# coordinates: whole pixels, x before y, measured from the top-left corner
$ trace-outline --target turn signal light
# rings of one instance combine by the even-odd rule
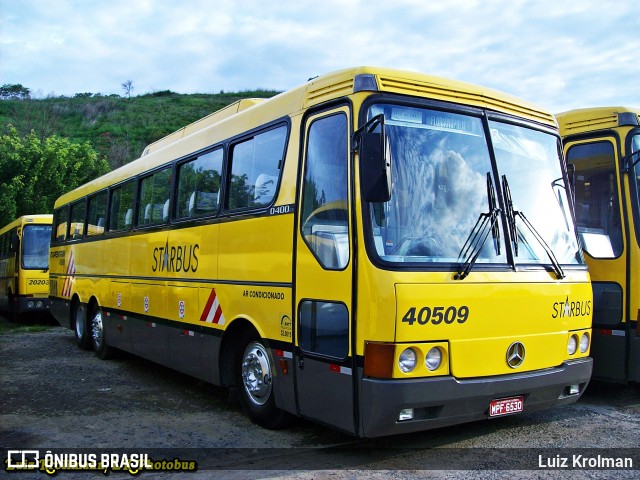
[[[368,342],[365,344],[364,365],[364,375],[369,377],[384,378],[393,378],[393,372],[395,349],[395,344]]]

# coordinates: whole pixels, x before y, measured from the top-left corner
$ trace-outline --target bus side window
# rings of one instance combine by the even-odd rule
[[[281,167],[285,152],[287,133],[287,126],[282,126],[256,135],[233,146],[231,156],[231,175],[228,201],[227,205],[230,210],[244,209],[267,206],[272,203],[275,197]]]
[[[70,239],[78,239],[83,237],[84,233],[85,211],[85,198],[71,205],[71,226],[69,234]]]
[[[109,211],[109,224],[108,231],[128,230],[131,227],[133,218],[133,201],[135,193],[135,185],[133,181],[129,181],[124,184],[112,190]]]
[[[59,242],[63,242],[67,239],[68,216],[68,212],[66,204],[55,212],[55,223],[54,227],[55,237],[55,241]]]
[[[139,208],[138,221],[137,225],[154,225],[166,223],[169,217],[168,213],[171,177],[171,168],[165,168],[142,179],[140,183],[139,205],[144,205],[144,208]]]
[[[107,203],[107,191],[103,191],[89,198],[88,203],[87,228],[86,234],[89,236],[100,235],[104,233]]]
[[[175,216],[177,219],[215,214],[218,210],[220,185],[223,156],[223,149],[219,148],[178,166],[178,184],[177,189],[176,212]]]

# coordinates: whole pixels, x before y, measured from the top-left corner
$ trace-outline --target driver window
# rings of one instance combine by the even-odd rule
[[[302,211],[302,235],[307,245],[314,254],[319,263],[326,269],[341,270],[347,266],[350,253],[348,223],[348,165],[347,120],[345,114],[335,114],[314,121],[310,126],[306,148],[306,167],[303,188]]]

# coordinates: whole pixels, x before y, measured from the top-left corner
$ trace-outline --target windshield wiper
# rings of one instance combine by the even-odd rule
[[[509,232],[511,239],[514,255],[516,258],[518,255],[518,231],[516,223],[516,217],[519,217],[545,251],[550,260],[557,278],[561,279],[566,276],[552,250],[535,228],[521,211],[514,210],[510,189],[506,175],[502,175],[502,185],[505,198],[506,215],[507,219]]]
[[[458,260],[464,258],[464,262],[459,265],[458,271],[454,276],[454,280],[462,280],[467,277],[484,246],[490,232],[492,233],[496,255],[500,256],[500,229],[497,221],[499,217],[500,210],[497,206],[494,187],[492,182],[490,173],[487,171],[487,190],[489,209],[489,213],[481,213],[465,242],[458,256]]]

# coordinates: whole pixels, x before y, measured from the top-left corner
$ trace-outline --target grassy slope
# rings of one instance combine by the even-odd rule
[[[14,125],[23,136],[33,129],[42,138],[55,134],[68,138],[75,142],[90,142],[94,148],[108,159],[111,168],[115,168],[138,157],[146,145],[241,98],[270,97],[279,92],[259,90],[234,93],[182,95],[167,91],[127,98],[116,96],[94,96],[58,97],[32,100],[0,100],[0,123],[3,132],[8,123]]]

